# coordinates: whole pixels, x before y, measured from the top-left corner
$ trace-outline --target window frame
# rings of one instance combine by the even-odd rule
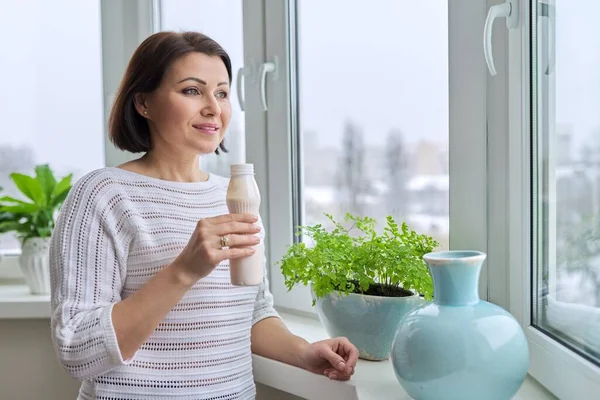
[[[268,255],[272,290],[277,307],[286,311],[315,317],[316,313],[310,302],[309,288],[298,286],[289,291],[285,286],[283,277],[277,264],[294,238],[294,226],[299,222],[298,213],[303,207],[299,188],[302,182],[301,168],[297,169],[299,153],[294,151],[294,144],[300,147],[298,135],[301,123],[297,114],[299,90],[296,78],[297,68],[294,45],[296,21],[295,1],[264,0],[265,20],[270,22],[265,27],[265,60],[270,61],[277,59],[278,74],[275,80],[267,79],[266,91],[268,103],[266,136],[267,148],[266,158],[262,159],[249,148],[247,155],[266,176],[266,184],[259,184],[263,193],[263,209],[267,216]],[[486,187],[488,168],[486,125],[487,83],[485,63],[481,55],[481,32],[487,9],[485,4],[478,0],[465,0],[459,2],[448,0],[449,33],[448,67],[449,71],[449,122],[450,222],[450,248],[478,249],[487,253],[488,215],[488,196]],[[483,299],[488,299],[488,267],[484,266],[480,278],[480,294]],[[462,157],[460,152],[466,148],[472,149],[472,157]]]
[[[295,1],[265,0],[265,20],[270,22],[265,25],[265,61],[276,63],[276,79],[267,79],[266,86],[268,109],[265,113],[267,118],[266,134],[268,138],[267,143],[267,156],[264,160],[265,169],[268,174],[268,187],[272,189],[263,201],[270,223],[266,232],[270,238],[268,252],[271,279],[270,284],[276,306],[280,309],[312,316],[316,315],[310,301],[310,290],[305,287],[295,287],[290,291],[285,287],[284,278],[277,263],[285,253],[289,245],[294,242],[294,227],[298,220],[298,208],[302,203],[293,201],[301,181],[300,171],[295,170],[297,153],[293,151],[293,144],[298,142],[299,121],[297,117],[298,89],[294,80],[296,68],[295,51],[295,35],[296,19]]]
[[[505,237],[507,259],[502,272],[509,275],[509,310],[521,324],[528,339],[530,355],[530,363],[529,374],[559,398],[591,399],[594,394],[600,393],[600,368],[545,334],[531,324],[532,269],[536,267],[532,262],[532,230],[531,149],[531,95],[530,36],[530,0],[520,0],[520,22],[518,28],[508,31],[508,37],[506,74],[508,78],[508,97],[506,101],[509,107],[509,124],[505,162],[500,162],[499,167],[508,172],[507,181],[490,180],[490,187],[497,191],[503,187],[507,187],[507,206],[504,210],[507,223],[500,234]]]

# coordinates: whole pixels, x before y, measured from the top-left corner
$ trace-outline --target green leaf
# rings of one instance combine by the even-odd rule
[[[53,206],[57,206],[61,204],[65,199],[70,191],[71,187],[72,174],[69,174],[59,181],[56,185],[52,194],[51,199],[51,203]]]
[[[68,195],[70,190],[68,189],[64,191],[57,196],[52,199],[52,203],[51,205],[55,207],[62,205]]]
[[[45,165],[40,165],[36,166],[35,170],[36,174],[36,179],[40,184],[47,200],[51,199],[54,189],[56,185],[56,181],[52,171],[48,165],[44,164]]]
[[[325,214],[332,227],[327,231],[323,225],[305,226],[297,229],[310,244],[310,248],[305,242],[291,245],[278,263],[284,276],[286,287],[290,290],[297,284],[312,285],[316,299],[334,291],[344,294],[351,293],[364,293],[370,290],[373,285],[380,295],[397,295],[407,290],[423,294],[430,300],[433,294],[432,278],[422,257],[439,245],[434,239],[411,230],[406,223],[399,224],[391,217],[387,217],[384,226],[380,227],[375,219],[368,217],[360,217],[349,214],[345,215],[343,223],[336,221],[332,215]]]
[[[18,222],[14,221],[6,221],[4,222],[0,222],[0,233],[15,232],[22,232],[27,231],[27,226]]]
[[[35,166],[35,177],[17,173],[10,175],[21,192],[34,202],[32,203],[8,196],[0,197],[0,220],[3,232],[16,232],[18,237],[23,241],[33,237],[50,237],[55,225],[55,217],[71,188],[72,174],[67,175],[57,183],[51,168],[47,164]]]
[[[0,204],[4,203],[8,203],[19,204],[28,205],[33,204],[22,200],[18,199],[8,196],[5,196],[1,198],[0,199]],[[4,204],[7,205],[9,204]]]
[[[38,228],[37,231],[37,237],[50,237],[52,232],[51,228]]]
[[[44,193],[43,189],[39,181],[27,175],[16,173],[12,173],[10,176],[20,191],[37,205],[42,206],[46,204],[46,197]]]
[[[0,207],[0,212],[5,212],[15,214],[29,214],[34,213],[38,211],[38,207],[34,204],[28,203],[23,203],[23,204],[3,206]]]

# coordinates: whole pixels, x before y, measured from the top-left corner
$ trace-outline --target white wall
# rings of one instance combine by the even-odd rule
[[[302,400],[302,398],[297,396],[286,393],[270,387],[258,384],[257,387],[257,393],[256,400]]]
[[[0,400],[75,400],[79,386],[79,382],[72,380],[58,363],[51,343],[50,334],[49,320],[45,319],[35,320],[0,320]]]

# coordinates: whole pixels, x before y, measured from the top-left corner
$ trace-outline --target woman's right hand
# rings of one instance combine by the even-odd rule
[[[233,259],[246,257],[254,254],[255,250],[253,247],[261,241],[257,235],[261,228],[255,223],[259,220],[256,216],[248,214],[226,214],[220,216],[203,219],[199,221],[187,245],[173,263],[193,282],[203,278],[211,273],[220,262],[226,259]],[[227,248],[222,248],[222,237],[227,238]]]

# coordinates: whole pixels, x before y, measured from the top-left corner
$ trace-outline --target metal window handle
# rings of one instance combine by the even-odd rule
[[[542,70],[546,75],[550,75],[554,72],[556,63],[555,26],[555,6],[545,3],[538,3],[539,8],[538,15],[540,19],[539,23],[543,30],[542,39],[546,41],[543,42],[546,52],[546,64]]]
[[[260,92],[263,109],[266,112],[268,108],[267,106],[266,89],[266,79],[267,73],[273,73],[272,79],[275,80],[277,79],[277,57],[274,57],[274,62],[266,62],[262,64],[259,71],[260,81]]]
[[[246,68],[242,67],[238,69],[236,80],[236,89],[237,93],[238,101],[241,111],[244,111],[245,107],[245,93],[243,93],[243,86],[245,71],[245,69]]]
[[[249,84],[256,84],[256,78],[255,74],[256,68],[256,62],[253,58],[249,58],[245,60],[244,66],[239,68],[237,73],[236,80],[236,89],[238,101],[241,111],[245,111],[245,98],[246,94],[245,89],[247,87],[246,82]]]
[[[496,18],[506,18],[506,24],[508,29],[513,29],[517,27],[519,22],[518,16],[519,10],[519,0],[506,0],[504,4],[495,5],[490,8],[485,22],[483,40],[484,54],[489,71],[492,76],[496,75],[492,51],[492,30],[493,24]]]

